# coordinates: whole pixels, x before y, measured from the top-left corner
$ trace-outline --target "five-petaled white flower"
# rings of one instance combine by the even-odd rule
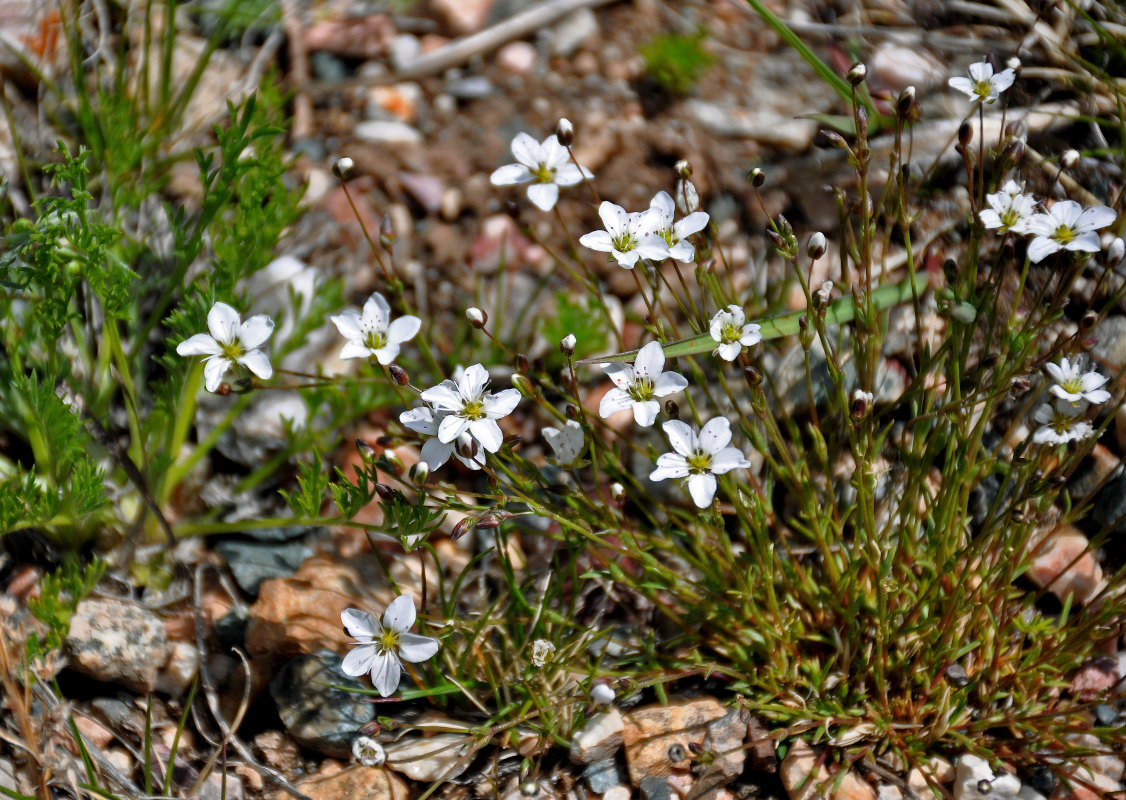
[[[576,420],[567,420],[566,424],[560,429],[552,427],[545,427],[542,432],[544,438],[551,447],[554,453],[556,463],[561,466],[572,465],[580,456],[585,444],[585,437],[581,426]]]
[[[1112,393],[1102,388],[1109,379],[1096,371],[1085,371],[1085,365],[1079,358],[1073,362],[1066,358],[1062,358],[1059,364],[1049,363],[1045,364],[1045,368],[1056,383],[1049,388],[1053,395],[1062,400],[1072,403],[1083,401],[1094,404],[1101,404],[1110,399]]]
[[[994,67],[987,60],[970,64],[968,70],[970,77],[951,77],[948,81],[949,86],[968,95],[972,99],[985,103],[992,103],[1006,90],[1012,85],[1015,79],[1015,70],[1008,68],[994,75]]]
[[[485,463],[485,452],[467,432],[462,433],[457,439],[449,442],[442,442],[438,437],[441,421],[448,414],[444,412],[435,413],[431,407],[424,406],[402,412],[399,419],[404,426],[417,433],[430,437],[421,448],[420,459],[427,464],[430,469],[439,469],[453,456],[470,470],[479,470]]]
[[[382,766],[386,760],[386,754],[382,745],[376,740],[366,736],[359,736],[353,741],[352,750],[353,756],[361,765],[375,767]]]
[[[1034,214],[1025,223],[1024,232],[1035,237],[1028,247],[1028,257],[1033,264],[1062,249],[1086,252],[1099,252],[1100,240],[1096,231],[1113,223],[1116,218],[1115,212],[1107,206],[1084,207],[1075,201],[1065,200],[1054,203],[1047,213]]]
[[[520,399],[520,393],[513,387],[497,393],[485,393],[489,383],[488,373],[482,365],[474,364],[467,368],[455,382],[447,379],[438,385],[421,393],[421,399],[430,404],[439,412],[447,412],[439,421],[437,439],[443,443],[451,443],[467,431],[487,452],[494,453],[498,451],[503,441],[503,436],[497,420],[506,416],[514,410]]]
[[[979,212],[979,218],[986,229],[997,229],[1000,234],[1008,232],[1023,233],[1028,219],[1032,217],[1036,201],[1032,195],[1024,194],[1021,185],[1010,179],[998,192],[986,196],[986,200],[990,207]]]
[[[662,260],[668,256],[668,247],[665,241],[657,232],[659,220],[652,211],[628,213],[622,207],[603,200],[598,212],[606,230],[590,232],[580,237],[580,243],[593,250],[610,253],[620,266],[631,270],[640,257],[655,260]]]
[[[682,391],[689,383],[679,372],[663,371],[665,358],[662,346],[657,342],[650,342],[639,350],[633,365],[618,362],[600,365],[615,384],[602,398],[599,409],[599,417],[606,418],[620,411],[632,408],[635,420],[639,426],[648,427],[652,425],[660,409],[658,399]]]
[[[674,216],[676,205],[672,197],[666,191],[661,191],[651,199],[650,212],[655,216],[656,222],[655,232],[666,242],[668,256],[681,262],[688,263],[694,259],[694,247],[691,242],[687,241],[688,237],[704,229],[708,224],[709,216],[706,212],[694,211],[674,223]]]
[[[223,376],[233,363],[241,364],[261,379],[269,379],[274,372],[266,354],[259,348],[273,332],[274,323],[267,315],[256,315],[242,322],[238,311],[223,302],[216,302],[209,312],[207,318],[210,334],[199,333],[177,345],[176,352],[182,356],[204,355],[205,386],[206,390],[214,393],[219,387]]]
[[[531,657],[533,665],[537,667],[543,667],[551,658],[556,650],[555,645],[546,639],[536,639],[533,644]]]
[[[717,343],[716,351],[723,360],[733,361],[737,358],[743,348],[752,346],[762,340],[759,324],[747,323],[744,311],[737,305],[733,304],[717,312],[711,321],[709,330],[711,336]]]
[[[420,329],[421,321],[418,317],[406,315],[391,322],[391,307],[380,293],[373,293],[364,306],[362,315],[351,308],[330,318],[347,341],[340,353],[340,359],[376,357],[381,365],[391,364],[398,356],[401,345],[414,337]]]
[[[662,427],[676,452],[661,455],[657,461],[657,467],[650,475],[650,480],[659,481],[671,478],[687,478],[688,491],[697,507],[706,509],[711,503],[718,485],[715,476],[740,468],[748,468],[752,465],[737,448],[729,446],[731,439],[730,423],[726,418],[717,417],[710,420],[699,431],[681,420],[671,420],[664,423]]]
[[[575,185],[584,179],[590,180],[594,175],[588,170],[573,163],[568,150],[560,144],[556,135],[552,134],[539,143],[527,133],[521,132],[516,135],[511,144],[511,150],[518,163],[501,166],[490,175],[492,185],[501,186],[529,183],[528,196],[532,203],[545,212],[552,210],[557,202],[559,187]]]
[[[368,613],[350,608],[341,612],[341,620],[348,633],[358,641],[344,659],[341,668],[345,674],[356,677],[370,672],[372,683],[381,696],[386,697],[394,693],[398,686],[402,668],[401,661],[416,663],[424,661],[435,655],[439,648],[437,639],[408,632],[417,618],[413,598],[408,595],[401,595],[391,602],[386,609],[381,623]]]
[[[1066,444],[1071,441],[1079,441],[1093,436],[1095,431],[1091,424],[1078,418],[1076,414],[1077,408],[1075,404],[1060,400],[1052,404],[1041,404],[1033,414],[1034,421],[1041,423],[1041,427],[1033,433],[1033,442],[1040,444]]]

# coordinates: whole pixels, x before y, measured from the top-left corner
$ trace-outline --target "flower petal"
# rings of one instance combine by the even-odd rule
[[[219,387],[223,376],[232,363],[229,359],[217,356],[213,356],[205,361],[204,371],[205,381],[205,387],[208,392],[215,392]]]
[[[176,351],[179,356],[189,356],[204,355],[208,356],[215,355],[223,351],[217,340],[208,334],[201,333],[196,334],[177,345]]]
[[[376,647],[365,644],[348,651],[341,664],[341,671],[352,677],[359,677],[371,671],[377,656]]]
[[[451,380],[445,380],[440,384],[420,393],[420,399],[440,409],[450,411],[460,411],[464,406],[464,401],[456,385]]]
[[[427,660],[436,654],[439,648],[439,642],[436,638],[410,633],[402,633],[400,637],[399,655],[402,659],[412,663],[417,663]]]
[[[406,315],[391,322],[387,330],[387,338],[390,343],[399,344],[413,339],[420,329],[421,325],[421,319],[415,316]]]
[[[589,179],[594,176],[587,170],[581,170],[574,164],[569,162],[559,166],[556,171],[554,181],[558,186],[570,186],[580,183],[584,178]]]
[[[611,235],[605,231],[593,231],[580,237],[579,241],[581,245],[590,249],[601,252],[611,252],[613,249],[613,241]]]
[[[451,414],[444,417],[439,424],[438,439],[444,443],[450,443],[457,439],[464,432],[469,429],[470,424],[470,420],[455,414]]]
[[[605,420],[614,414],[631,408],[633,405],[633,401],[626,392],[621,389],[615,387],[608,390],[601,400],[599,407],[599,416]]]
[[[495,186],[502,186],[523,184],[531,181],[533,177],[530,171],[526,166],[519,164],[509,164],[496,169],[490,176],[490,183]]]
[[[229,344],[233,342],[240,323],[240,317],[237,311],[225,303],[216,302],[208,313],[208,325],[211,335],[222,344]]]
[[[745,457],[743,453],[734,447],[727,447],[713,455],[710,470],[715,474],[723,474],[735,469],[745,469],[751,467],[750,463]]]
[[[696,432],[691,426],[681,420],[670,420],[663,423],[662,428],[669,439],[670,443],[675,451],[682,456],[687,457],[693,454],[699,443]]]
[[[355,358],[367,358],[373,353],[369,348],[357,341],[349,340],[342,348],[338,357],[343,360]]]
[[[673,478],[681,478],[686,477],[689,473],[689,468],[686,461],[683,456],[675,453],[666,453],[659,457],[657,461],[657,467],[650,475],[650,480],[657,481]]]
[[[706,212],[696,211],[688,215],[676,223],[674,227],[674,231],[677,237],[682,239],[690,235],[697,233],[705,228],[709,221],[709,216]]]
[[[485,418],[469,422],[468,428],[473,437],[479,442],[486,451],[494,453],[499,450],[503,442],[503,435],[499,426],[494,419]]]
[[[1060,250],[1060,246],[1056,241],[1045,236],[1037,236],[1029,245],[1027,253],[1029,260],[1033,263],[1038,263],[1048,256]]]
[[[1093,231],[1113,224],[1117,218],[1117,216],[1113,209],[1106,206],[1095,206],[1086,209],[1080,214],[1077,220],[1076,227],[1082,231]]]
[[[713,457],[727,446],[731,440],[730,421],[724,417],[715,417],[708,421],[701,430],[699,436],[699,446],[707,453]]]
[[[363,310],[363,319],[364,327],[368,329],[382,332],[386,331],[390,321],[391,310],[387,301],[379,292],[372,294],[365,303]]]
[[[714,497],[717,485],[715,476],[709,473],[690,475],[687,481],[689,492],[696,506],[703,509],[710,506]]]
[[[443,443],[436,436],[429,439],[423,444],[420,454],[420,459],[425,462],[429,466],[431,470],[435,470],[444,465],[455,452],[455,447],[454,443]]]
[[[724,360],[732,362],[738,357],[743,348],[742,342],[729,342],[720,344],[717,348],[719,356]]]
[[[369,641],[380,632],[379,624],[371,615],[358,609],[348,608],[341,613],[341,622],[351,637],[364,641]]]
[[[612,235],[616,235],[625,231],[629,221],[629,215],[622,207],[604,200],[600,205],[598,211],[599,216],[608,232]]]
[[[479,363],[467,367],[458,380],[457,385],[462,397],[467,400],[480,398],[489,382],[489,375],[486,369]]]
[[[672,258],[683,263],[689,263],[693,261],[695,252],[694,245],[687,241],[681,240],[671,247],[667,248],[668,257]]]
[[[650,209],[655,211],[665,220],[671,223],[675,212],[675,204],[672,198],[666,191],[662,190],[657,193],[651,200],[650,205]]]
[[[968,78],[960,76],[952,77],[948,80],[948,85],[954,89],[965,93],[968,95],[973,96],[974,92],[974,84]]]
[[[433,410],[427,407],[419,407],[402,412],[399,417],[399,422],[410,430],[427,435],[436,435],[438,427]]]
[[[248,369],[259,378],[266,380],[272,377],[273,371],[271,363],[265,353],[261,350],[255,349],[243,354],[237,361]]]
[[[655,421],[661,405],[655,399],[642,402],[633,402],[633,410],[635,421],[640,427],[650,427]]]
[[[559,189],[555,183],[534,183],[528,186],[527,193],[530,201],[539,209],[546,212],[553,209],[558,199]]]
[[[533,168],[538,166],[539,158],[539,144],[535,139],[525,132],[520,132],[513,139],[511,145],[511,150],[514,156],[519,163],[527,167]]]
[[[1073,251],[1092,252],[1098,252],[1101,248],[1099,235],[1093,231],[1089,231],[1081,234],[1066,244],[1066,249]]]
[[[250,350],[258,347],[268,339],[274,330],[275,323],[271,318],[263,314],[252,316],[240,325],[238,337],[244,348]]]
[[[678,373],[670,371],[667,371],[660,374],[654,383],[653,392],[656,397],[663,397],[684,390],[688,385],[688,380]]]
[[[660,261],[669,257],[670,253],[669,247],[666,241],[658,235],[651,234],[645,236],[639,240],[632,252],[636,253],[640,256],[649,260]]]
[[[351,309],[347,309],[339,314],[331,316],[330,319],[336,326],[341,335],[348,340],[362,341],[364,336],[361,326],[361,318],[359,313]]]
[[[484,399],[484,410],[489,419],[498,419],[508,415],[515,409],[521,398],[519,391],[513,387],[497,393],[487,395]]]
[[[385,651],[377,656],[371,672],[372,683],[381,696],[387,697],[393,694],[397,689],[400,681],[401,669],[400,663],[395,653]]]
[[[409,630],[414,625],[416,618],[416,611],[413,596],[404,594],[397,597],[388,605],[383,616],[382,624],[384,628],[401,634]]]
[[[639,350],[634,363],[634,370],[637,377],[654,381],[663,370],[665,358],[662,346],[659,342],[654,341],[647,344]]]
[[[400,344],[395,342],[390,342],[382,348],[373,352],[378,361],[381,365],[386,366],[394,362],[400,352]]]

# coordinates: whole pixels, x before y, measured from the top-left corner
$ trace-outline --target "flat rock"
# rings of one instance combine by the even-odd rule
[[[354,135],[359,140],[373,144],[420,144],[423,140],[422,134],[415,128],[403,122],[384,120],[370,120],[358,123],[353,130]]]
[[[313,800],[402,800],[408,800],[410,793],[407,785],[400,777],[385,769],[357,765],[345,768],[334,762],[326,762],[319,773],[298,782],[295,786]],[[273,800],[292,800],[288,793],[280,791],[273,795]]]
[[[527,74],[533,70],[538,56],[536,48],[530,43],[522,41],[513,41],[500,48],[496,55],[496,64],[503,69],[518,74]]]
[[[304,561],[313,555],[313,550],[307,546],[299,543],[284,544],[232,541],[224,541],[216,544],[215,549],[224,557],[239,587],[252,597],[258,594],[261,584],[267,579],[289,577],[297,570]]]
[[[340,686],[358,690],[368,688],[365,684],[340,671],[341,659],[332,652],[324,651],[316,654],[301,655],[287,663],[271,681],[270,690],[280,717],[288,733],[301,746],[333,757],[348,758],[359,728],[375,718],[375,705],[367,701],[367,695],[333,687]]]
[[[600,32],[598,20],[593,11],[588,8],[583,8],[571,14],[551,28],[548,37],[548,49],[552,56],[564,58],[570,57],[580,47],[584,45],[593,45]]]
[[[570,757],[573,762],[579,764],[588,764],[610,758],[622,744],[624,724],[623,718],[618,708],[612,708],[607,711],[590,717],[582,729],[575,733],[570,745]]]
[[[441,733],[431,736],[407,736],[397,742],[385,745],[387,767],[417,781],[428,783],[455,778],[467,769],[472,759],[466,757],[472,746],[472,738],[466,735],[455,733]]]
[[[754,140],[772,147],[794,151],[803,151],[810,145],[817,130],[817,124],[810,120],[797,119],[771,112],[734,107],[726,103],[700,99],[690,99],[684,104],[687,111],[695,121],[714,135],[727,138],[740,138]]]
[[[623,784],[623,778],[616,759],[612,758],[606,758],[590,763],[582,772],[584,780],[589,790],[595,794],[603,794],[612,788]]]
[[[623,741],[630,778],[634,785],[640,785],[642,780],[651,776],[666,776],[674,772],[687,772],[692,763],[691,756],[693,746],[697,746],[713,758],[700,779],[704,791],[719,780],[733,777],[742,771],[746,756],[743,746],[746,734],[746,723],[737,711],[727,709],[715,698],[700,698],[666,705],[641,708],[624,715]]]
[[[87,599],[80,602],[72,618],[65,646],[71,668],[96,680],[122,684],[142,694],[147,694],[155,689],[160,668],[167,659],[167,634],[160,618],[141,604],[126,599]]]
[[[493,0],[431,0],[431,7],[450,29],[454,33],[460,35],[472,33],[482,28],[488,19],[493,6]]]
[[[788,751],[780,766],[780,778],[791,800],[811,800],[824,797],[827,792],[830,776],[826,768],[818,762],[818,756],[804,740],[794,739],[790,744]]]
[[[1040,588],[1046,587],[1063,602],[1070,594],[1076,604],[1084,605],[1092,600],[1106,585],[1101,568],[1090,549],[1090,543],[1084,534],[1070,526],[1064,525],[1056,529],[1050,536],[1033,546],[1033,561],[1027,573],[1030,580]]]

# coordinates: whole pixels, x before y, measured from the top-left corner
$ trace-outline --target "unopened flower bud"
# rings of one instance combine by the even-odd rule
[[[1024,156],[1026,145],[1025,139],[1022,137],[1011,141],[1006,145],[1003,157],[1005,161],[1015,164],[1019,162]]]
[[[456,449],[459,455],[468,460],[473,460],[479,452],[479,447],[476,439],[470,438],[466,440],[460,436],[457,441]]]
[[[390,252],[395,241],[395,234],[393,225],[389,215],[385,214],[381,221],[379,231],[379,238],[381,246],[387,251]]]
[[[771,241],[776,247],[780,247],[783,243],[782,236],[771,228],[766,228],[766,234]]]
[[[527,373],[530,366],[529,358],[524,353],[517,353],[514,358],[514,366],[517,371],[521,373]]]
[[[814,260],[820,259],[825,254],[827,247],[827,243],[826,238],[822,232],[818,231],[810,235],[807,241],[806,250],[807,256]]]
[[[218,396],[229,396],[232,392],[232,388],[228,382],[222,382],[217,389],[215,393]]]
[[[744,377],[747,383],[752,386],[757,386],[761,384],[763,379],[761,372],[754,366],[749,365],[744,368]]]
[[[610,485],[610,493],[611,499],[615,502],[620,503],[626,498],[626,491],[624,487],[621,483],[615,482]]]
[[[765,178],[765,174],[762,169],[756,167],[747,172],[747,180],[756,188],[760,187],[764,184]]]
[[[857,62],[852,65],[847,74],[847,80],[854,88],[865,81],[867,74],[867,66],[862,62]]]
[[[1079,163],[1080,155],[1078,151],[1074,149],[1069,149],[1063,153],[1060,159],[1060,165],[1065,169],[1072,169]]]
[[[389,374],[392,380],[399,386],[406,386],[410,383],[409,375],[405,369],[396,364],[392,364],[389,368]]]
[[[831,299],[832,291],[834,286],[832,281],[826,279],[814,293],[813,299],[815,307],[819,308],[823,308],[827,306]]]
[[[1088,330],[1094,327],[1099,320],[1099,313],[1093,310],[1088,310],[1082,317],[1079,324],[1080,329],[1084,330]]]
[[[542,375],[546,373],[546,367],[542,358],[536,357],[531,362],[531,369],[533,373]]]
[[[522,396],[529,399],[535,397],[535,387],[526,375],[517,373],[513,375],[511,379],[513,385],[519,392]]]
[[[612,688],[605,682],[597,682],[591,687],[590,694],[592,702],[597,705],[609,705],[614,701],[616,694]]]
[[[867,139],[869,131],[869,118],[867,110],[864,106],[860,106],[856,110],[855,114],[857,127],[857,137],[862,140]]]
[[[1022,66],[1021,60],[1017,56],[1012,56],[1007,60],[1006,64],[1006,68],[1014,70],[1014,72],[1019,72]]]
[[[556,137],[559,144],[566,148],[572,145],[574,137],[574,129],[572,123],[565,118],[561,118],[558,122],[556,132]]]
[[[485,514],[478,519],[476,525],[478,529],[494,529],[500,526],[500,524],[510,518],[512,513],[502,510],[497,510]]]
[[[968,120],[964,120],[959,126],[957,135],[958,141],[963,147],[968,146],[972,140],[973,136],[973,129],[972,125]]]
[[[670,399],[665,401],[664,408],[666,414],[670,420],[675,420],[679,419],[679,406],[675,401]]]
[[[860,389],[856,389],[853,393],[850,405],[850,414],[854,420],[859,420],[864,418],[868,413],[874,400],[874,395],[870,392],[866,392]]]
[[[455,542],[462,538],[476,524],[476,517],[469,516],[464,518],[455,524],[449,536],[451,542]]]
[[[577,337],[572,333],[563,338],[560,343],[560,350],[564,355],[565,357],[570,358],[574,353],[575,347],[577,343]]]
[[[385,484],[381,483],[375,483],[372,488],[382,501],[389,502],[393,500],[395,496],[395,493],[393,489]]]
[[[896,100],[896,109],[897,113],[901,119],[909,117],[915,106],[916,90],[914,86],[907,86],[898,96]]]
[[[580,419],[580,411],[576,405],[568,403],[565,408],[565,414],[569,419],[578,420]]]
[[[366,461],[373,459],[376,455],[375,449],[368,443],[362,439],[358,438],[355,441],[356,448],[362,459]]]
[[[1126,253],[1126,242],[1120,237],[1116,237],[1107,248],[1107,265],[1113,266],[1120,262]]]
[[[353,159],[346,157],[342,157],[333,162],[332,171],[335,177],[342,181],[348,181],[353,173],[354,167]]]
[[[687,179],[681,179],[677,181],[675,192],[677,193],[675,199],[678,210],[684,214],[689,214],[698,210],[700,206],[700,202],[699,195],[692,181]]]
[[[520,207],[515,202],[510,199],[506,199],[503,204],[504,213],[514,220],[518,220],[520,216]]]
[[[830,144],[841,149],[850,150],[848,143],[839,132],[826,128],[819,131],[820,136],[826,140]]]
[[[420,484],[425,483],[429,476],[430,465],[425,461],[419,461],[410,469],[410,476],[415,483]]]
[[[478,329],[483,329],[488,320],[488,316],[486,312],[479,308],[475,307],[468,307],[465,312],[466,318],[471,325]]]

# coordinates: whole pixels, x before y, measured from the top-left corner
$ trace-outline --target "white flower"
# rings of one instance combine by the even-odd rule
[[[561,466],[571,465],[579,458],[585,445],[585,437],[581,426],[576,420],[568,420],[562,429],[547,426],[543,430],[543,436],[554,452],[556,462]]]
[[[1094,435],[1094,429],[1088,422],[1078,419],[1074,414],[1074,405],[1060,401],[1054,404],[1041,404],[1034,413],[1034,420],[1042,425],[1033,435],[1033,442],[1039,444],[1066,444],[1071,441],[1080,441]]]
[[[532,663],[537,667],[543,667],[555,652],[556,648],[554,644],[544,639],[538,639],[534,641],[532,649]]]
[[[1034,213],[1035,200],[1033,196],[1022,192],[1021,185],[1010,179],[997,193],[987,195],[986,200],[991,208],[979,211],[979,218],[986,229],[996,229],[1002,234],[1007,232],[1024,233],[1027,221]]]
[[[590,688],[590,696],[593,703],[597,705],[609,705],[616,699],[616,693],[607,683],[601,682],[597,682]]]
[[[651,199],[650,211],[656,218],[656,233],[664,239],[668,249],[669,257],[685,263],[691,262],[694,257],[694,246],[686,239],[707,226],[710,217],[706,212],[695,211],[674,223],[675,203],[666,191],[661,191]]]
[[[601,366],[615,384],[602,398],[599,409],[599,417],[606,418],[620,411],[631,408],[638,426],[648,427],[652,425],[660,409],[658,399],[681,391],[688,386],[687,380],[678,373],[663,370],[665,359],[662,346],[657,342],[650,342],[639,350],[633,365],[617,362]]]
[[[707,422],[699,432],[693,427],[679,420],[666,421],[662,427],[676,452],[661,455],[657,461],[657,467],[650,475],[650,480],[659,481],[669,478],[686,478],[690,495],[698,508],[706,508],[711,504],[717,485],[715,475],[724,474],[737,468],[748,468],[752,465],[737,448],[728,446],[731,440],[730,422],[725,418],[717,417]]]
[[[182,356],[205,355],[204,364],[205,388],[212,393],[218,389],[223,376],[233,363],[241,364],[261,379],[269,379],[274,371],[265,353],[259,348],[273,332],[274,323],[267,315],[256,315],[243,322],[238,312],[230,306],[217,301],[208,313],[208,326],[210,334],[196,334],[177,345],[176,352]]]
[[[380,293],[373,293],[364,306],[362,315],[351,308],[330,318],[347,341],[338,356],[343,359],[375,357],[382,366],[390,364],[397,358],[402,343],[409,341],[417,334],[421,326],[421,321],[418,317],[406,315],[391,322],[391,307]]]
[[[448,414],[435,412],[432,408],[424,406],[403,412],[400,416],[400,422],[410,430],[431,437],[423,444],[419,458],[427,464],[429,469],[438,469],[446,463],[451,455],[471,470],[479,470],[485,463],[485,452],[466,431],[452,442],[442,442],[438,437],[441,420]]]
[[[948,80],[948,86],[966,94],[971,98],[986,103],[992,103],[999,97],[1000,93],[1008,89],[1013,83],[1015,79],[1015,71],[1010,68],[994,74],[993,66],[986,61],[970,64],[968,70],[970,78],[962,77],[953,77]]]
[[[366,736],[359,736],[354,741],[352,747],[353,756],[361,765],[375,767],[381,766],[385,763],[386,755],[384,748],[378,741]]]
[[[619,265],[627,269],[632,269],[639,257],[655,260],[662,260],[668,256],[668,248],[663,238],[657,234],[659,221],[652,211],[628,213],[622,207],[603,200],[598,212],[606,230],[590,232],[580,237],[580,244],[597,251],[610,253]]]
[[[503,441],[503,436],[497,420],[506,416],[514,410],[520,399],[520,393],[515,389],[507,389],[497,393],[486,393],[489,380],[488,372],[478,363],[467,368],[456,381],[446,380],[438,385],[421,393],[420,398],[430,404],[438,411],[448,412],[439,420],[438,440],[443,443],[451,443],[467,431],[487,452],[494,453],[498,451]]]
[[[1038,263],[1046,257],[1062,249],[1087,252],[1099,252],[1101,240],[1095,231],[1112,224],[1117,216],[1111,208],[1104,206],[1085,208],[1073,200],[1057,201],[1047,212],[1033,215],[1025,223],[1024,232],[1035,236],[1028,248],[1028,257],[1032,263]]]
[[[403,661],[415,663],[426,661],[439,650],[439,643],[435,638],[409,633],[416,617],[413,597],[401,594],[387,606],[381,623],[366,612],[350,608],[341,612],[341,620],[348,633],[358,641],[344,659],[341,668],[345,674],[356,677],[370,672],[372,683],[381,696],[386,697],[394,693],[398,687]]]
[[[743,349],[758,343],[762,338],[759,324],[746,323],[745,312],[737,305],[732,304],[716,313],[710,324],[710,335],[718,344],[716,351],[725,361],[734,361]]]
[[[560,144],[556,135],[552,134],[539,143],[527,133],[520,132],[511,142],[511,150],[518,163],[503,166],[494,171],[490,177],[491,184],[498,186],[514,185],[532,182],[528,189],[528,196],[532,203],[545,212],[552,210],[557,202],[559,187],[575,185],[584,179],[590,179],[594,177],[590,171],[573,163],[567,149]]]
[[[958,760],[955,781],[955,795],[963,800],[1015,800],[1026,795],[1021,792],[1021,782],[1016,776],[1003,772],[995,775],[985,760],[972,754],[962,754]]]
[[[1072,403],[1077,403],[1082,400],[1095,404],[1102,404],[1111,398],[1110,392],[1101,388],[1109,379],[1096,371],[1084,371],[1085,365],[1077,358],[1073,363],[1066,358],[1062,358],[1059,364],[1049,363],[1045,364],[1045,368],[1056,383],[1049,389],[1057,398]]]

